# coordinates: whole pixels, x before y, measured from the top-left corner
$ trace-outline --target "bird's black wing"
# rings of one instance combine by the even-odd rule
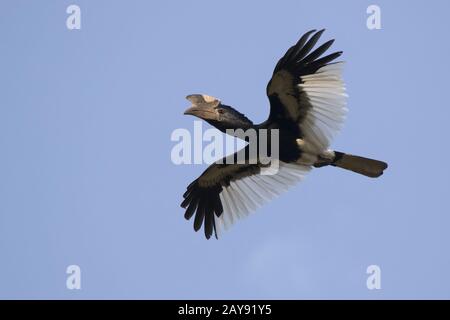
[[[187,187],[187,191],[183,194],[184,200],[180,206],[186,208],[185,217],[189,221],[194,215],[194,230],[198,231],[203,225],[206,238],[210,238],[214,233],[216,237],[220,230],[226,229],[239,219],[244,217],[266,202],[287,189],[291,185],[302,179],[311,168],[308,166],[281,162],[273,163],[271,167],[257,159],[253,161],[248,159],[248,146],[236,153],[221,160],[221,163],[215,163],[211,165],[195,180]],[[239,163],[237,159],[244,159],[237,155],[244,152],[246,161]]]
[[[330,63],[342,54],[342,52],[335,52],[321,57],[335,41],[330,40],[313,50],[324,30],[316,32],[312,30],[303,35],[295,45],[290,48],[277,64],[272,77],[267,86],[267,93],[271,106],[269,120],[274,121],[280,117],[294,122],[300,129],[300,138],[304,139],[308,146],[318,152],[327,149],[332,138],[340,129],[346,114],[346,98],[345,87],[341,76],[343,62]]]

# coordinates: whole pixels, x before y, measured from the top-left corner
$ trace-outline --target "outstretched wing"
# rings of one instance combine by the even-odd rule
[[[194,223],[194,230],[198,231],[203,225],[206,238],[209,239],[214,232],[216,237],[220,230],[229,228],[233,223],[242,218],[279,194],[288,189],[288,187],[303,179],[303,178],[312,167],[278,161],[278,170],[267,170],[267,165],[262,164],[260,160],[252,161],[248,160],[244,163],[239,163],[236,159],[241,159],[238,154],[245,151],[248,156],[248,145],[247,147],[230,156],[233,161],[227,161],[225,157],[221,162],[212,164],[194,181],[187,187],[187,191],[183,194],[184,200],[180,206],[186,208],[185,217],[189,221],[195,214]]]
[[[273,75],[267,86],[267,94],[270,100],[271,108],[269,119],[273,120],[282,117],[294,122],[299,126],[301,137],[312,150],[320,153],[328,148],[332,139],[342,126],[347,111],[345,87],[342,77],[342,70],[343,62],[331,63],[343,53],[338,51],[322,57],[335,40],[330,40],[311,52],[324,30],[316,32],[312,30],[303,35],[297,43],[289,49],[276,65]]]

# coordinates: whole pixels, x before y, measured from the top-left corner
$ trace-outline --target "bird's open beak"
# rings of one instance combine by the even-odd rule
[[[218,115],[217,114],[214,107],[208,106],[193,106],[185,110],[184,114],[188,115],[192,115],[205,120],[217,120]]]

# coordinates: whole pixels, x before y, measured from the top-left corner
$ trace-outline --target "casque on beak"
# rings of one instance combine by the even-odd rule
[[[193,106],[185,110],[184,114],[187,115],[192,115],[205,120],[217,120],[217,113],[214,107],[210,106]]]
[[[210,96],[197,94],[186,96],[187,100],[192,101],[192,106],[186,110],[185,110],[184,114],[188,115],[192,115],[205,120],[218,120],[218,114],[215,108],[220,104],[220,100],[216,98]]]

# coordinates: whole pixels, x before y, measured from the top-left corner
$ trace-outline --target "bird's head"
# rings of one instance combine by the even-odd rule
[[[186,97],[192,104],[183,114],[192,115],[204,120],[224,133],[228,129],[249,129],[253,124],[246,116],[229,106],[222,104],[219,99],[205,95],[194,94]]]

